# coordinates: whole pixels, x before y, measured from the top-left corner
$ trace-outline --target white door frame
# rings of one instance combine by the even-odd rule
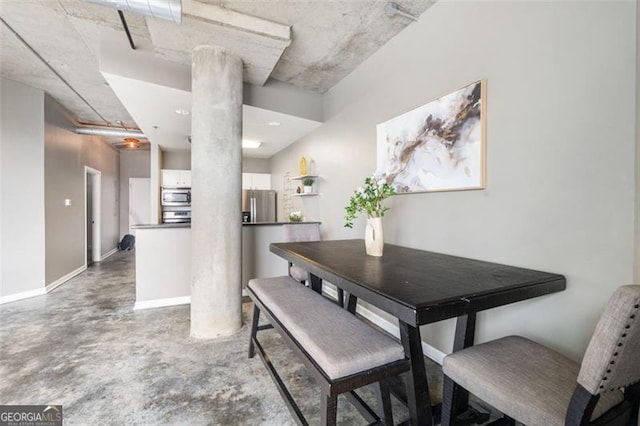
[[[92,180],[92,239],[92,252],[91,256],[93,262],[101,262],[101,197],[102,193],[101,186],[101,172],[85,165],[84,170],[84,222],[84,247],[85,269],[87,266],[86,254],[88,249],[87,244],[87,196],[87,174]]]

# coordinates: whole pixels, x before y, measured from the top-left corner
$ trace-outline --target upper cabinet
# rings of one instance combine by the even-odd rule
[[[271,174],[265,173],[242,173],[242,189],[256,189],[267,190],[271,189]]]
[[[180,170],[162,169],[161,172],[161,186],[166,187],[180,187],[191,188],[191,170]]]

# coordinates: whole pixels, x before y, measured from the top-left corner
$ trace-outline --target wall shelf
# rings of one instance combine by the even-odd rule
[[[296,194],[291,194],[292,197],[302,197],[311,196],[315,196],[320,195],[317,193],[294,193]]]
[[[315,179],[319,177],[316,175],[302,175],[300,176],[291,177],[291,180],[302,180],[306,178],[310,178]]]

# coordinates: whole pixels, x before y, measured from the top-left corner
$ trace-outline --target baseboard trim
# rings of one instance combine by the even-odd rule
[[[47,293],[52,291],[67,281],[83,272],[88,268],[84,265],[67,274],[53,282],[49,284],[45,287]]]
[[[42,295],[46,294],[45,288],[38,289],[22,292],[1,297],[0,298],[0,305],[24,299]]]
[[[184,296],[182,297],[168,298],[162,299],[158,299],[146,301],[135,302],[134,306],[134,310],[140,310],[147,309],[164,307],[177,305],[190,304],[191,296]]]
[[[118,251],[117,247],[115,248],[114,248],[103,255],[101,256],[100,261],[103,261],[109,257],[114,254]]]
[[[383,318],[371,310],[359,304],[356,307],[356,313],[360,314],[361,316],[395,337],[399,339],[400,337],[399,327],[395,324],[384,318]],[[441,365],[446,354],[426,342],[422,341],[423,355]],[[333,288],[323,284],[323,291],[335,299],[337,299],[337,291]]]

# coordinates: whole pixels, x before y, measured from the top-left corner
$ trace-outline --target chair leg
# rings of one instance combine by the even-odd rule
[[[379,385],[375,387],[376,393],[378,412],[378,414],[382,420],[385,426],[393,426],[393,417],[390,394],[390,387],[387,381],[383,379],[379,383]]]
[[[337,421],[337,396],[331,396],[323,389],[321,399],[321,425],[326,426],[335,426]]]
[[[640,425],[639,419],[640,413],[640,382],[628,387],[625,390],[625,399],[631,402],[631,413],[628,425],[633,426]]]
[[[444,375],[443,386],[443,390],[442,399],[443,397],[441,412],[441,426],[451,426],[456,424],[456,417],[462,410],[460,406],[459,399],[461,393],[467,394],[467,391],[462,388],[446,375]]]
[[[255,355],[254,339],[255,339],[257,335],[259,319],[260,315],[260,310],[258,306],[254,304],[252,324],[249,344],[248,355],[249,358],[253,358]]]

